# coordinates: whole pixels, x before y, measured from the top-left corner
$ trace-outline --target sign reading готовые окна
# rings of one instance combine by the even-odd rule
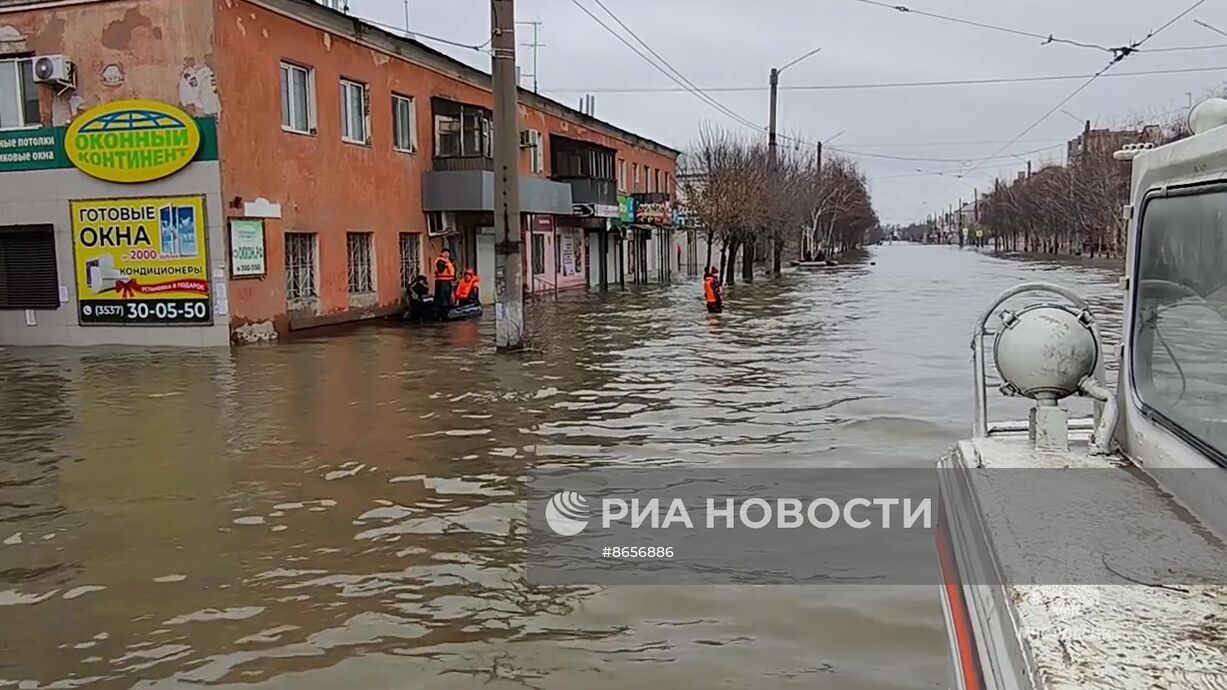
[[[194,119],[179,108],[153,101],[126,100],[104,104],[79,115],[72,123],[65,134],[65,153],[74,166],[91,176],[112,182],[137,183],[159,179],[173,174],[191,162],[201,145],[201,133]]]
[[[203,196],[75,201],[71,204],[79,322],[83,325],[202,325],[212,323]]]

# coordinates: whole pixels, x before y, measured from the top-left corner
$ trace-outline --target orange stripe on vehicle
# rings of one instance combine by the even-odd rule
[[[953,551],[946,529],[946,523],[942,519],[936,532],[940,566],[945,590],[951,609],[959,662],[966,690],[984,690],[985,686],[978,657],[974,633]]]

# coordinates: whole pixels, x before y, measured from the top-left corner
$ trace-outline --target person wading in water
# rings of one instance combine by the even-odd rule
[[[704,293],[707,309],[709,313],[722,313],[723,309],[722,293],[719,278],[719,270],[710,267],[705,270],[704,279]]]

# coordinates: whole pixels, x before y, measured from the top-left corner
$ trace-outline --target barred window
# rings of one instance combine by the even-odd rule
[[[374,291],[372,251],[372,233],[347,233],[348,292],[352,294],[369,293]]]
[[[412,280],[421,272],[421,233],[400,233],[400,269],[401,287],[407,289]]]
[[[315,233],[286,233],[285,238],[285,257],[288,300],[318,298],[316,275],[316,253],[317,239]]]
[[[49,225],[0,226],[0,309],[57,309],[60,305],[53,226]]]
[[[545,273],[545,235],[541,233],[532,233],[532,275],[541,275]]]

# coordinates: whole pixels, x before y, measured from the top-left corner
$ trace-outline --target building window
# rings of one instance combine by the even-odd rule
[[[639,167],[637,163],[632,164],[633,174],[633,183],[632,192],[637,192],[641,191],[640,186],[640,176]]]
[[[374,292],[372,249],[373,233],[347,233],[348,293],[353,294],[369,293]]]
[[[297,65],[282,62],[280,66],[282,106],[282,128],[288,131],[305,134],[313,134],[315,130],[314,74],[311,69]]]
[[[534,276],[545,274],[545,235],[541,233],[532,233],[532,272]]]
[[[622,192],[626,192],[627,172],[627,163],[625,159],[618,159],[618,165],[617,180],[618,190]]]
[[[27,225],[23,226],[0,226],[0,309],[57,309],[59,305],[59,284],[57,274],[53,225]]]
[[[531,159],[531,172],[534,174],[540,174],[544,173],[544,152],[543,137],[541,132],[536,130],[528,130]]]
[[[393,144],[395,149],[402,152],[413,153],[417,150],[416,115],[415,105],[412,98],[393,94],[392,99],[393,129]]]
[[[33,74],[33,62],[30,57],[20,59],[0,60],[0,130],[33,127],[40,125],[39,95],[35,86]]]
[[[342,113],[342,140],[349,143],[364,144],[369,144],[369,90],[366,84],[342,79],[340,85]]]
[[[673,192],[672,187],[672,181],[669,174],[666,170],[663,174],[664,182],[664,186],[661,191],[672,196]]]
[[[314,233],[285,233],[285,261],[287,285],[287,299],[293,300],[318,298],[316,275],[316,254],[317,238]]]
[[[414,278],[421,273],[421,233],[401,233],[399,237],[400,249],[400,276],[402,289],[407,289]]]
[[[656,168],[653,173],[654,183],[654,191],[661,193],[666,191],[662,183],[662,170]]]
[[[432,103],[436,157],[492,157],[492,113],[488,110],[475,106],[433,98]]]

